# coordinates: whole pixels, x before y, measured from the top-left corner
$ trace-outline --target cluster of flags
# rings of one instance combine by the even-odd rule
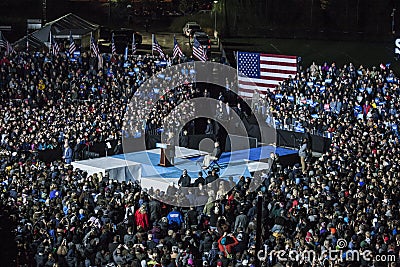
[[[3,35],[1,31],[0,32],[0,52],[2,49],[6,50],[6,53],[9,54],[13,52],[14,50],[11,44]]]
[[[203,62],[207,61],[207,52],[205,48],[200,44],[196,38],[194,38],[193,49],[193,56],[199,60]],[[165,54],[156,39],[154,33],[152,36],[152,53],[157,52],[160,56],[161,57],[165,59]],[[177,41],[175,35],[174,37],[173,58],[179,57],[183,57],[184,55]]]
[[[207,61],[207,52],[205,48],[200,44],[195,37],[193,45],[193,56],[199,60],[203,62]],[[165,59],[166,55],[163,50],[161,46],[158,42],[154,34],[152,36],[152,53],[156,52],[161,58]],[[51,54],[56,55],[60,53],[60,46],[53,37],[50,30],[49,37],[49,50]],[[185,56],[175,36],[174,35],[173,58],[179,58]],[[90,41],[90,50],[96,57],[100,57],[100,51],[98,45],[93,36],[91,36]],[[77,48],[73,37],[70,31],[69,40],[69,47],[67,51],[71,57],[73,55]],[[0,48],[6,48],[11,46],[4,38],[0,33]],[[137,50],[135,39],[135,34],[132,34],[132,43],[131,45],[132,55],[136,54]],[[117,54],[116,47],[113,33],[111,40],[111,51],[112,55]],[[128,57],[128,49],[129,51],[128,44],[125,49],[124,56],[126,60]]]

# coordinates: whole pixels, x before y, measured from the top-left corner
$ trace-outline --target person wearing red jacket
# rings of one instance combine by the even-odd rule
[[[135,213],[135,218],[136,226],[139,227],[139,226],[143,228],[146,232],[147,231],[149,227],[149,223],[148,214],[147,214],[145,205],[142,205]]]
[[[225,231],[224,234],[219,238],[218,243],[219,250],[224,253],[225,257],[228,257],[228,254],[232,254],[233,250],[232,249],[239,243],[235,236],[232,234],[227,234]],[[228,243],[227,244],[228,240],[232,240],[233,242]]]

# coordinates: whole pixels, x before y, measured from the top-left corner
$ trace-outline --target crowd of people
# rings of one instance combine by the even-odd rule
[[[362,66],[357,67],[350,63],[339,68],[334,62],[330,66],[326,63],[320,66],[313,64],[297,75],[286,80],[278,87],[263,97],[258,93],[253,96],[252,103],[253,111],[267,116],[267,122],[271,124],[272,118],[266,111],[271,111],[277,127],[285,130],[304,132],[306,128],[316,134],[330,137],[343,127],[342,123],[348,123],[356,118],[365,120],[387,118],[386,125],[396,127],[396,116],[399,105],[394,96],[398,91],[398,79],[390,68],[389,63],[387,66],[382,64],[378,67],[366,68]]]
[[[85,53],[79,61],[71,62],[61,55],[54,57],[44,54],[15,53],[0,60],[0,88],[2,112],[0,116],[1,148],[0,176],[2,191],[0,199],[1,214],[11,223],[16,244],[16,265],[21,266],[180,266],[315,266],[397,266],[400,254],[399,177],[398,99],[399,93],[398,80],[388,66],[371,69],[350,65],[341,67],[315,64],[285,82],[274,91],[257,100],[252,111],[262,113],[269,109],[281,128],[294,129],[295,122],[320,133],[332,132],[332,147],[319,158],[284,168],[280,168],[279,157],[272,157],[270,173],[265,173],[264,183],[255,191],[250,190],[253,179],[249,177],[237,177],[238,181],[220,179],[214,169],[204,179],[202,171],[186,190],[172,186],[166,192],[142,190],[135,182],[118,182],[115,177],[99,174],[90,175],[69,165],[64,159],[47,164],[39,160],[35,151],[48,149],[61,145],[74,147],[78,144],[142,135],[146,129],[157,130],[167,115],[178,104],[204,93],[192,85],[195,80],[189,66],[185,73],[179,73],[177,78],[188,82],[175,89],[160,82],[160,87],[149,86],[140,91],[136,89],[165,66],[154,56],[141,56],[131,60],[128,66],[118,57],[105,64],[102,70],[95,68],[95,59]],[[373,260],[366,259],[352,260],[347,255],[370,250]],[[281,253],[261,254],[255,250],[257,238],[261,238],[262,248]],[[165,196],[189,209],[168,205],[157,200]],[[188,102],[175,116],[190,115],[191,108]],[[257,216],[257,196],[263,198],[261,217]],[[311,251],[318,253],[315,257],[302,257],[301,252]],[[198,206],[202,199],[213,199],[217,195],[217,201]],[[164,96],[153,111],[150,107],[159,95]],[[148,99],[146,106],[141,106],[131,99]],[[262,220],[262,232],[256,232],[257,220]],[[300,256],[294,259],[288,256],[290,251],[296,251]],[[124,122],[128,124],[132,132],[123,131]],[[126,109],[129,115],[126,121],[121,120]],[[378,262],[377,255],[386,257],[384,262]],[[330,255],[331,250],[341,250],[335,255]]]
[[[142,136],[145,131],[156,131],[160,129],[165,116],[176,105],[198,93],[191,85],[193,81],[192,73],[183,71],[177,78],[184,83],[175,88],[162,87],[164,79],[157,78],[157,85],[141,90],[137,90],[149,77],[173,63],[170,58],[162,62],[158,57],[146,55],[136,57],[125,63],[123,57],[116,57],[105,63],[104,67],[98,71],[95,57],[85,53],[77,61],[71,61],[63,54],[54,56],[44,53],[29,54],[25,53],[19,53],[3,57],[0,61],[1,69],[0,73],[1,103],[3,112],[0,116],[1,124],[1,145],[9,151],[40,151],[62,146],[66,140],[71,147],[77,150],[84,145],[104,141],[121,139],[122,133],[125,138]],[[126,109],[131,116],[123,119]],[[145,101],[148,111],[141,106]],[[168,122],[173,125],[174,120]],[[131,108],[135,111],[130,114]],[[141,115],[146,114],[146,119]],[[188,106],[188,112],[192,109]]]

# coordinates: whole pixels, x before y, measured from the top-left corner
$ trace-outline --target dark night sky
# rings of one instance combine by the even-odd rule
[[[400,32],[400,1],[390,0],[287,0],[220,0],[220,16],[225,22],[223,26],[226,35],[239,36],[249,33],[256,35],[266,29],[273,29],[283,35],[287,32],[296,31],[300,32],[309,31],[312,37],[313,32],[323,31],[337,32],[362,33],[378,41],[382,38],[390,38],[391,20],[390,16],[393,6],[397,8],[395,29]],[[41,0],[1,0],[0,5],[0,25],[9,25],[13,26],[13,32],[8,34],[10,40],[14,40],[25,32],[26,18],[42,18]],[[47,0],[47,15],[48,21],[57,18],[67,13],[72,12],[90,21],[100,24],[105,24],[107,20],[107,6],[94,1],[90,2],[71,2],[67,0]],[[174,0],[175,4],[184,0]]]

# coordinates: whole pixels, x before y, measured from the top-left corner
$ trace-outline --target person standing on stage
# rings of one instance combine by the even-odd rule
[[[176,144],[173,132],[169,132],[168,137],[166,141],[166,142],[168,145],[168,146],[166,150],[166,154],[169,161],[171,165],[174,165],[175,151],[175,146]]]
[[[305,162],[307,155],[307,148],[308,150],[307,143],[308,143],[306,138],[304,138],[300,147],[298,154],[300,158],[302,169],[302,171],[303,175],[306,171],[306,160]]]
[[[191,178],[188,174],[186,169],[184,169],[182,174],[178,182],[178,186],[183,187],[190,187],[191,183]]]
[[[214,125],[213,124],[210,118],[209,120],[208,118],[207,123],[207,124],[205,132],[206,135],[214,135],[215,133]]]
[[[65,163],[67,164],[71,164],[73,157],[73,152],[68,143],[65,143],[63,153],[63,158]]]

